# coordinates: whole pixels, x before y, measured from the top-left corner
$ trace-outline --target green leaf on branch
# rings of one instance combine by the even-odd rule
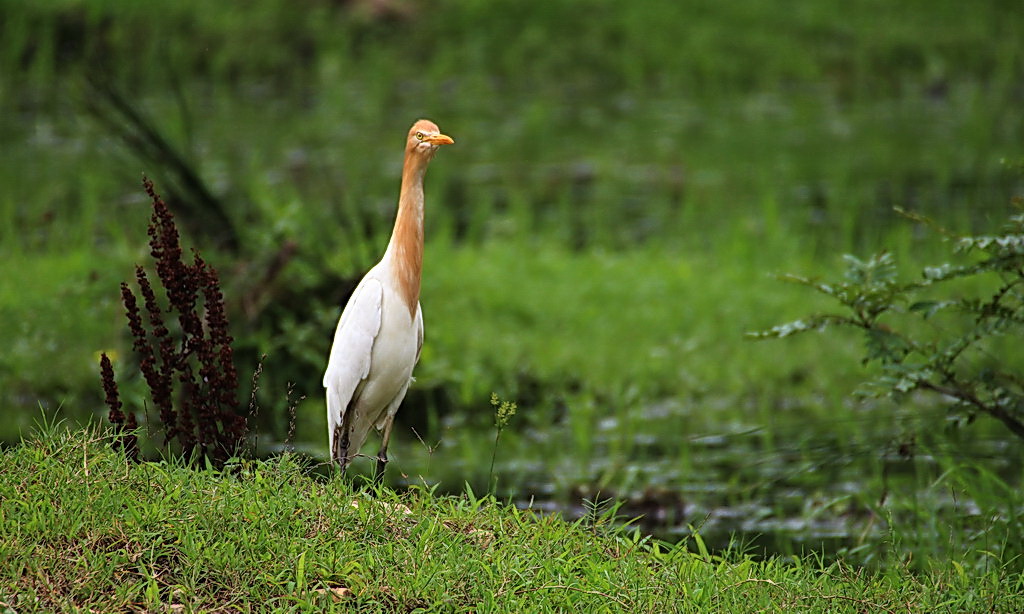
[[[1011,215],[1000,233],[974,236],[958,235],[917,214],[898,210],[902,215],[952,240],[952,257],[975,260],[961,263],[946,262],[922,268],[920,281],[900,282],[895,258],[887,251],[864,259],[844,254],[846,268],[841,281],[827,283],[796,275],[785,275],[781,279],[811,288],[835,300],[848,314],[816,314],[746,335],[753,339],[782,338],[809,331],[823,332],[837,326],[849,326],[862,330],[865,336],[863,364],[876,362],[882,370],[862,387],[873,396],[889,396],[900,402],[910,392],[921,390],[937,394],[948,402],[950,415],[957,423],[970,422],[979,414],[996,419],[1016,435],[1024,439],[1024,373],[1020,372],[1020,363],[1001,359],[999,353],[1006,349],[1005,337],[1024,337],[1024,214]],[[949,285],[955,280],[969,280],[968,288],[978,288],[973,295],[965,295],[964,284]],[[944,316],[941,328],[933,322],[923,323],[941,312]]]

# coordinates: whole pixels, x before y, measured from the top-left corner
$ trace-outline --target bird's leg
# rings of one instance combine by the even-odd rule
[[[348,463],[349,433],[341,424],[335,430],[335,448],[332,455],[338,467],[343,471],[346,467]]]
[[[332,451],[332,455],[339,468],[344,471],[351,459],[349,457],[351,422],[351,416],[354,412],[351,406],[342,417],[341,424],[335,427],[334,438],[334,448]]]
[[[392,428],[394,415],[387,420],[382,436],[382,442],[377,456],[377,460],[373,483],[375,486],[379,486],[382,482],[388,460],[387,455],[387,449]]]

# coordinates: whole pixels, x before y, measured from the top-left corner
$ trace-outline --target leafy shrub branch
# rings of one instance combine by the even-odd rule
[[[902,215],[942,235],[952,246],[953,256],[969,262],[962,264],[945,263],[924,268],[917,280],[900,281],[893,255],[883,252],[864,261],[847,254],[845,278],[835,282],[824,282],[789,274],[784,279],[813,289],[837,301],[841,311],[816,314],[749,335],[755,338],[783,338],[794,334],[840,327],[860,330],[865,340],[864,363],[876,363],[881,369],[867,389],[877,396],[890,396],[899,399],[916,390],[937,393],[946,402],[953,417],[971,422],[979,413],[996,419],[1018,437],[1024,438],[1024,372],[1004,354],[1024,335],[1024,213],[1012,214],[997,234],[959,235],[920,215],[898,210]],[[1018,197],[1013,203],[1019,211],[1024,203]]]

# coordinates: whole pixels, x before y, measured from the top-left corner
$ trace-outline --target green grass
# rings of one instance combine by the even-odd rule
[[[4,382],[0,403],[20,410],[11,412],[0,429],[0,438],[9,442],[17,439],[19,430],[29,427],[41,408],[48,413],[55,412],[65,403],[77,408],[73,414],[85,420],[91,411],[82,411],[100,399],[95,392],[99,352],[110,349],[123,350],[121,340],[111,333],[122,327],[118,285],[129,269],[118,270],[85,249],[30,254],[6,252],[4,259],[8,264],[0,286],[0,338],[7,340],[5,350],[0,358],[0,377]],[[122,254],[114,259],[123,263],[126,256]]]
[[[15,612],[157,610],[172,608],[176,611],[356,611],[385,612],[432,611],[518,612],[578,611],[745,612],[761,611],[856,612],[1014,611],[1024,607],[1021,575],[1007,573],[996,559],[985,572],[950,562],[915,575],[897,564],[884,572],[857,570],[840,563],[824,565],[809,559],[751,559],[734,548],[723,555],[708,554],[698,537],[673,547],[609,525],[610,513],[596,513],[573,523],[471,494],[443,498],[421,488],[399,496],[385,489],[374,495],[356,491],[342,478],[313,479],[289,456],[243,463],[228,473],[187,469],[175,461],[129,465],[93,431],[45,431],[2,453],[0,498],[0,606]]]
[[[806,314],[818,299],[772,278],[781,271],[828,277],[841,268],[840,253],[890,249],[907,270],[941,261],[941,250],[892,214],[893,205],[928,213],[957,228],[986,228],[1002,217],[1021,180],[1002,161],[1024,158],[1024,116],[1020,112],[1022,14],[1011,1],[966,8],[959,2],[796,2],[783,13],[756,0],[634,3],[568,0],[413,3],[414,16],[380,20],[341,3],[262,0],[237,8],[198,2],[20,1],[0,7],[0,261],[6,264],[0,280],[0,407],[15,417],[0,424],[0,440],[10,444],[42,408],[78,426],[103,410],[94,361],[97,350],[116,350],[125,401],[139,409],[145,402],[126,344],[116,285],[145,260],[146,202],[138,178],[147,172],[166,195],[176,184],[166,162],[139,154],[88,113],[88,73],[107,76],[220,198],[240,232],[241,254],[221,254],[192,231],[184,237],[223,273],[229,303],[250,291],[260,269],[288,241],[299,247],[259,312],[233,311],[243,381],[262,352],[268,355],[260,392],[260,451],[280,449],[287,430],[285,391],[289,381],[308,399],[299,406],[296,447],[318,458],[325,452],[320,378],[345,278],[360,275],[380,256],[393,220],[401,136],[414,117],[430,116],[458,141],[433,163],[427,182],[426,345],[393,447],[394,484],[440,484],[440,491],[485,490],[492,447],[490,392],[520,403],[520,411],[502,436],[496,465],[502,497],[539,497],[577,511],[580,497],[608,496],[686,504],[667,524],[676,538],[703,521],[708,542],[723,547],[731,530],[788,537],[775,551],[818,550],[835,527],[852,561],[888,561],[885,527],[899,528],[904,551],[953,559],[979,542],[935,538],[952,521],[980,531],[974,504],[1012,525],[1002,485],[1019,481],[1020,451],[984,420],[966,430],[945,429],[942,408],[929,398],[902,405],[863,403],[849,397],[862,374],[856,336],[752,344],[742,334]],[[908,441],[919,444],[912,459],[898,455]]]
[[[963,522],[976,532],[982,517],[959,518],[963,511],[948,494],[998,515],[1014,514],[1001,499],[958,478],[977,470],[992,473],[992,485],[1010,477],[1023,462],[1016,447],[1003,448],[999,425],[985,420],[952,435],[933,426],[943,421],[942,407],[925,397],[912,404],[854,403],[849,397],[867,372],[858,365],[861,340],[853,335],[753,343],[743,334],[814,310],[818,297],[777,281],[771,272],[841,269],[842,263],[805,262],[796,243],[767,244],[779,233],[752,226],[732,239],[730,267],[718,268],[707,252],[657,247],[579,252],[545,242],[512,241],[454,245],[442,238],[429,243],[423,294],[428,333],[415,385],[405,403],[394,438],[390,478],[395,485],[426,485],[457,494],[467,482],[480,493],[489,489],[488,459],[494,454],[490,392],[518,402],[520,410],[502,436],[496,463],[498,493],[522,502],[536,496],[579,514],[582,497],[628,499],[627,514],[646,513],[644,505],[663,507],[668,516],[644,521],[644,529],[674,540],[688,534],[687,524],[700,524],[711,547],[726,548],[733,532],[761,536],[756,548],[794,554],[804,550],[846,552],[849,560],[883,566],[888,560],[887,526],[908,534],[905,548],[925,557],[964,555],[977,541],[934,538],[941,523]],[[9,320],[40,333],[20,336],[8,355],[11,372],[53,374],[48,412],[81,420],[103,412],[94,359],[99,348],[129,356],[121,342],[121,307],[114,301],[117,270],[131,271],[126,255],[114,253],[108,263],[69,252],[61,268],[42,260],[52,284],[28,283],[42,274],[26,269],[0,282]],[[293,443],[305,454],[325,459],[323,396],[318,386],[301,390]],[[308,371],[318,377],[330,338],[305,335],[316,326],[286,328],[279,342],[300,348]],[[117,361],[126,402],[139,409],[145,402],[127,357]],[[264,376],[265,412],[284,420],[284,383]],[[900,259],[935,250],[937,245],[893,232],[892,242]],[[260,428],[256,453],[281,449],[282,437]],[[318,311],[322,330],[331,330],[338,308],[325,304]],[[20,410],[10,428],[23,428],[40,413]],[[897,450],[907,442],[916,442],[919,454],[901,458]],[[92,313],[88,338],[74,314]],[[65,347],[58,339],[74,334],[87,342]],[[61,304],[50,301],[53,287],[65,288]],[[77,381],[80,397],[60,392]],[[17,407],[22,393],[9,393],[8,406]],[[770,258],[750,247],[769,247]],[[969,463],[961,471],[953,458]]]
[[[10,223],[0,230],[5,242],[40,244],[38,232],[22,233],[23,226],[73,226],[86,241],[115,229],[135,233],[128,201],[143,170],[166,184],[167,165],[130,154],[82,108],[94,96],[84,85],[84,74],[97,70],[110,77],[227,202],[234,218],[249,228],[244,240],[252,251],[298,237],[319,265],[333,257],[346,272],[365,269],[371,258],[362,242],[364,223],[381,235],[390,229],[400,137],[414,116],[429,115],[460,140],[431,171],[433,232],[466,233],[478,241],[527,232],[579,244],[617,247],[684,240],[686,230],[709,227],[711,238],[774,214],[802,222],[793,229],[831,245],[874,244],[874,229],[890,222],[893,203],[967,219],[999,209],[1015,182],[999,162],[1020,155],[1024,124],[1016,110],[1022,52],[1016,12],[989,6],[966,11],[958,4],[883,6],[863,0],[837,10],[806,1],[782,18],[752,0],[731,5],[662,2],[640,8],[602,1],[585,24],[564,16],[578,9],[574,2],[545,3],[532,13],[511,2],[454,3],[387,26],[333,10],[323,2],[295,17],[288,2],[263,0],[244,15],[203,4],[155,3],[143,8],[121,2],[9,3],[7,27],[1,136],[20,146],[4,150],[0,171]],[[259,54],[248,43],[261,40]]]

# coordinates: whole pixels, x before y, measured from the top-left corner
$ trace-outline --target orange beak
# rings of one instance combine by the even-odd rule
[[[450,137],[441,133],[436,135],[429,135],[424,138],[425,141],[431,144],[436,146],[441,145],[447,145],[454,144],[454,140]]]

